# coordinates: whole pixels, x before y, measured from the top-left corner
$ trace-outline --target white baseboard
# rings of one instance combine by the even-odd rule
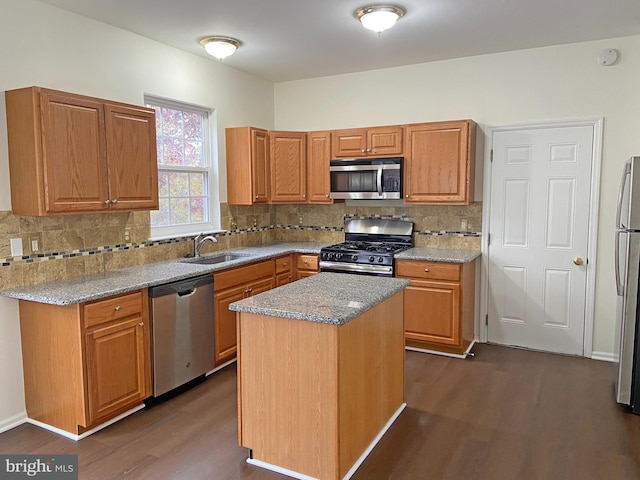
[[[405,408],[407,403],[403,403],[391,417],[379,433],[374,439],[368,447],[345,475],[342,480],[346,480],[350,479],[366,458]],[[287,476],[301,480],[318,480],[314,477],[311,477],[307,475],[258,460],[249,458],[245,461],[249,464],[282,474]]]
[[[121,414],[98,426],[79,435],[69,432],[33,419],[28,418],[25,420],[29,423],[44,429],[55,433],[75,441],[80,440],[98,431],[103,429],[124,418],[144,408],[145,404],[142,404]]]
[[[0,433],[2,433],[23,424],[27,422],[27,416],[25,411],[2,420],[0,420]]]
[[[619,356],[612,353],[606,352],[602,352],[592,351],[591,358],[590,356],[591,359],[604,361],[611,362],[615,363],[619,361]]]

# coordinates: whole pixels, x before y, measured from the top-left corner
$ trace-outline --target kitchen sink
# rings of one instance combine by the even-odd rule
[[[182,260],[183,262],[207,265],[213,264],[217,264],[231,261],[250,257],[250,255],[242,254],[228,253],[226,254],[214,255],[210,255],[193,258]]]

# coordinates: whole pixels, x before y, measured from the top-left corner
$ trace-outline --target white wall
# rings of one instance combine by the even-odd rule
[[[614,352],[614,316],[616,298],[613,275],[613,236],[615,205],[621,165],[630,155],[640,155],[640,89],[637,82],[640,69],[640,36],[630,37],[481,56],[345,75],[279,83],[275,85],[276,129],[308,130],[471,118],[478,122],[481,128],[539,121],[603,116],[605,120],[597,262],[595,319],[593,347],[594,354],[610,354]],[[598,55],[605,48],[617,48],[621,53],[621,60],[615,66],[603,67],[598,64]]]
[[[141,105],[145,93],[214,108],[216,112],[220,142],[217,152],[220,159],[225,159],[224,128],[231,126],[252,125],[265,128],[274,128],[273,83],[230,68],[212,59],[202,58],[118,29],[30,0],[0,0],[0,91],[34,85]],[[0,411],[0,430],[6,420],[24,412],[24,401],[17,301],[0,298]],[[0,95],[0,210],[11,210],[8,175],[7,140],[4,95]],[[220,200],[226,200],[226,168],[221,160],[219,172]]]

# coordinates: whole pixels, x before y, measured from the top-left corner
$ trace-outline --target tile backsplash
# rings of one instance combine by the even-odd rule
[[[17,216],[8,211],[0,211],[0,289],[30,285],[88,274],[92,274],[182,257],[193,252],[193,237],[187,237],[156,241],[150,240],[150,218],[148,212],[128,212],[38,217]],[[343,226],[345,217],[389,217],[406,218],[415,222],[415,246],[479,249],[482,206],[479,202],[469,206],[410,206],[388,207],[353,207],[341,203],[333,205],[266,205],[244,206],[221,204],[221,226],[226,232],[216,234],[219,243],[206,245],[203,253],[279,241],[337,243],[344,240]],[[11,257],[10,238],[22,238],[23,257]],[[38,244],[38,251],[32,252],[30,247],[34,239]],[[460,231],[463,219],[466,224],[466,231]]]

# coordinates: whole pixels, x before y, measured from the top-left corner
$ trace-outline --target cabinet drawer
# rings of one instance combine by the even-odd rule
[[[258,263],[223,271],[219,273],[214,273],[214,287],[215,291],[219,291],[223,289],[235,286],[239,284],[247,283],[253,280],[270,276],[274,276],[275,272],[275,265],[274,260],[269,260]]]
[[[402,260],[396,260],[396,276],[427,279],[451,281],[459,281],[461,265],[459,264],[445,263],[424,261]]]
[[[292,263],[292,261],[291,256],[285,256],[287,257],[283,257],[275,259],[275,270],[276,274],[277,274],[289,271],[291,267]]]
[[[302,270],[309,270],[318,271],[318,255],[298,255],[297,262],[297,269]]]
[[[142,293],[138,291],[133,293],[120,296],[87,304],[84,307],[84,326],[89,327],[133,315],[139,314],[143,311],[142,298]]]

